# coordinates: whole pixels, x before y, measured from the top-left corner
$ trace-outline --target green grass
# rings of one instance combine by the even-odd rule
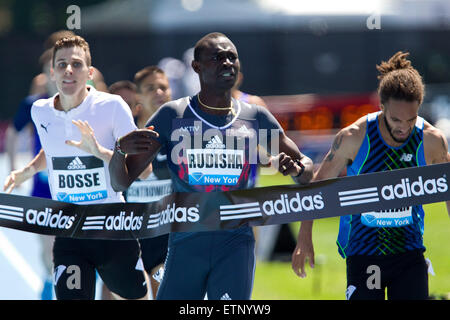
[[[345,299],[346,281],[345,260],[341,258],[337,251],[336,242],[339,223],[339,217],[316,220],[314,224],[313,241],[315,250],[316,264],[314,269],[307,268],[307,277],[303,279],[297,277],[292,270],[290,263],[274,262],[263,262],[257,261],[252,299],[287,300],[340,300]],[[424,206],[425,212],[425,225],[424,242],[427,249],[424,256],[431,260],[436,276],[429,275],[429,293],[441,295],[450,292],[450,239],[450,219],[447,213],[445,203],[436,203]],[[274,176],[260,176],[260,186],[271,185],[289,184],[293,181],[280,175]],[[292,223],[291,227],[296,237],[299,223]]]

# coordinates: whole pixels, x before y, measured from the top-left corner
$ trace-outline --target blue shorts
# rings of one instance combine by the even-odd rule
[[[204,299],[206,293],[209,300],[250,300],[252,291],[255,265],[255,242],[252,229],[246,227],[234,230],[189,233],[185,232],[171,233],[169,237],[168,251],[164,268],[164,275],[157,294],[157,300],[199,300]]]

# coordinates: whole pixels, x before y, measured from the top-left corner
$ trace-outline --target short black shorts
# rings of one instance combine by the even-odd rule
[[[148,274],[151,274],[152,269],[159,265],[164,263],[167,254],[169,234],[165,234],[160,236],[152,238],[138,239],[141,247],[141,255],[145,269]]]
[[[356,255],[347,258],[347,285],[346,298],[349,300],[384,300],[387,288],[387,298],[390,300],[426,300],[428,297],[428,268],[423,254],[423,250],[413,250],[408,252],[394,255],[382,256],[368,256]]]
[[[94,299],[95,295],[96,269],[109,290],[123,298],[128,299],[136,299],[141,298],[147,294],[147,287],[145,277],[143,271],[136,269],[140,255],[140,248],[137,240],[108,240],[86,239],[77,239],[56,237],[53,248],[54,276],[55,293],[58,300],[79,299]]]

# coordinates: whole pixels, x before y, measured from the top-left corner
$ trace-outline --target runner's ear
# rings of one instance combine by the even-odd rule
[[[91,65],[89,68],[89,80],[93,80],[93,77],[94,69]]]
[[[55,81],[54,69],[52,65],[50,68],[50,80]]]
[[[194,60],[193,60],[191,64],[191,65],[193,69],[196,73],[199,73],[199,62]]]

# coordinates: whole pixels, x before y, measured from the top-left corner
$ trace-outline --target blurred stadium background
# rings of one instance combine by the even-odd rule
[[[209,32],[218,31],[227,34],[237,47],[240,56],[244,78],[241,91],[261,96],[303,152],[319,164],[337,130],[369,112],[379,110],[376,92],[377,82],[375,65],[399,50],[410,51],[412,63],[422,75],[426,84],[426,97],[420,114],[450,135],[450,12],[450,2],[443,0],[310,1],[286,0],[94,0],[69,1],[41,0],[28,1],[0,0],[0,182],[9,172],[9,165],[4,153],[6,129],[16,113],[19,103],[30,92],[30,82],[41,70],[38,60],[43,51],[43,43],[49,34],[65,28],[72,13],[66,10],[71,4],[80,7],[80,29],[72,30],[87,39],[91,46],[93,65],[102,72],[107,86],[118,80],[132,80],[135,72],[146,65],[159,64],[170,77],[174,98],[196,93],[197,83],[190,66],[192,48],[200,37]],[[338,219],[327,219],[316,223],[314,238],[317,258],[316,269],[308,272],[308,279],[297,279],[290,268],[290,256],[299,224],[284,226],[268,235],[272,240],[259,251],[253,299],[343,299],[345,295],[345,262],[338,256],[335,244],[338,228]],[[0,299],[38,299],[43,271],[39,243],[33,234],[0,228]],[[450,261],[446,244],[450,239],[449,231],[450,223],[443,203],[426,206],[425,242],[428,248],[426,255],[433,263],[435,276],[430,275],[430,293],[440,299],[450,292]],[[22,132],[18,146],[20,164],[25,164],[31,157],[29,132]],[[288,178],[261,176],[260,185],[292,183]],[[16,193],[27,194],[31,187],[27,183]]]

